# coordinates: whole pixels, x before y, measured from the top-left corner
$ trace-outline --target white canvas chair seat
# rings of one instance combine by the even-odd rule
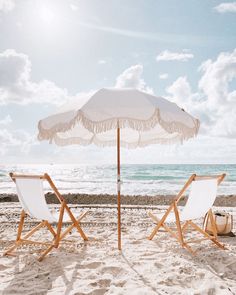
[[[34,218],[41,220],[46,220],[50,222],[58,222],[60,213],[50,209],[46,203],[44,191],[43,186],[43,180],[39,178],[37,179],[31,179],[19,178],[15,180],[19,200],[23,208],[28,215]],[[63,222],[71,222],[71,219],[67,212],[65,212],[63,218]]]
[[[180,214],[180,220],[191,220],[200,218],[205,216],[205,215],[213,205],[217,194],[218,183],[218,179],[212,178],[214,179],[210,179],[196,180],[191,183],[191,188],[189,196],[187,202],[182,211]]]
[[[29,178],[18,178],[15,180],[17,191],[18,197],[22,207],[28,215],[34,218],[41,220],[46,220],[50,222],[52,222],[59,221],[52,214],[46,202],[44,193],[43,188],[43,180],[39,178],[27,179]]]
[[[78,219],[75,218],[65,201],[50,178],[48,174],[40,175],[18,175],[11,173],[9,174],[15,183],[19,200],[22,207],[21,217],[16,241],[13,246],[6,251],[4,255],[10,255],[13,250],[23,243],[34,243],[47,245],[48,247],[39,258],[40,261],[54,248],[58,247],[61,240],[75,227],[84,240],[88,240],[80,226],[80,222],[87,212],[82,213]],[[46,179],[53,190],[60,204],[60,208],[59,212],[50,209],[46,202],[43,183]],[[51,243],[45,243],[28,240],[28,238],[34,234],[40,227],[46,227],[54,237]],[[38,225],[22,238],[21,236],[25,217],[27,215],[41,221]],[[63,222],[70,222],[71,224],[62,233],[62,228]],[[55,230],[51,224],[51,223],[56,223],[57,226]]]
[[[173,202],[167,210],[165,214],[158,214],[154,215],[150,212],[149,215],[154,221],[157,224],[150,236],[149,239],[152,239],[157,233],[160,227],[164,227],[164,229],[179,240],[182,246],[193,252],[191,247],[187,243],[184,239],[184,232],[188,226],[192,226],[193,228],[197,230],[207,238],[211,240],[220,247],[223,248],[223,246],[217,240],[216,229],[214,233],[214,238],[210,237],[207,233],[196,225],[193,220],[199,219],[203,217],[208,213],[210,215],[212,223],[214,222],[212,215],[211,209],[213,205],[217,194],[217,190],[218,186],[225,176],[225,174],[219,175],[220,176],[206,177],[198,176],[194,174],[189,179],[183,188],[174,200]],[[181,211],[177,206],[177,205],[186,190],[191,184],[190,192],[186,204]],[[166,225],[169,223],[176,223],[177,229],[177,235]]]

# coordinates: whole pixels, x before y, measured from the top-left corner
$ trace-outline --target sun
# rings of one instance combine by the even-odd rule
[[[55,19],[55,15],[53,11],[50,8],[46,7],[42,7],[39,13],[40,17],[40,18],[44,24],[52,24]]]

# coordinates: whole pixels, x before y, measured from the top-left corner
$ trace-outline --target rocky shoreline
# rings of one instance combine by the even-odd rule
[[[69,204],[85,204],[87,205],[92,204],[117,204],[117,195],[99,194],[84,194],[74,193],[72,194],[64,194],[63,196]],[[169,205],[175,196],[176,195],[165,195],[149,196],[131,195],[133,196],[125,195],[126,196],[121,195],[121,201],[123,205],[156,205],[154,206],[163,205]],[[214,205],[218,207],[236,207],[236,195],[224,195],[222,196],[218,196],[215,201]],[[16,194],[9,194],[0,194],[0,202],[18,202],[18,198]],[[46,198],[48,203],[53,204],[58,203],[57,199],[53,193],[47,193]],[[186,204],[187,197],[183,197],[179,204],[182,205]]]

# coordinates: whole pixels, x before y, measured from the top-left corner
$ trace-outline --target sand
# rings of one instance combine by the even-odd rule
[[[34,251],[33,247],[20,249],[19,254],[15,257],[0,257],[0,294],[72,294],[83,295],[121,294],[149,295],[156,294],[220,294],[224,295],[231,294],[236,294],[236,237],[221,237],[221,241],[226,244],[228,250],[220,250],[206,241],[198,247],[197,255],[193,256],[179,246],[175,240],[162,231],[151,242],[146,238],[153,227],[151,220],[147,217],[147,210],[131,206],[122,210],[122,252],[117,251],[116,209],[112,206],[97,206],[92,207],[81,225],[89,238],[88,242],[83,242],[77,233],[73,232],[69,237],[69,241],[62,244],[59,249],[55,250],[41,262],[37,262],[37,254],[29,254]],[[0,214],[0,254],[9,246],[16,236],[16,222],[19,218],[20,208],[19,203],[2,203]],[[84,208],[71,205],[73,211],[77,216]],[[35,224],[35,220],[27,219],[26,225],[28,230]],[[153,212],[159,212],[164,210],[164,206],[158,206]],[[226,210],[236,215],[235,208],[223,208]],[[38,234],[39,239],[44,235],[49,236],[43,231]]]

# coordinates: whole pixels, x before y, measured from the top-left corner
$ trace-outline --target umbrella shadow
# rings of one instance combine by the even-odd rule
[[[163,293],[159,293],[161,292],[157,290],[157,288],[152,285],[149,280],[146,279],[142,274],[137,271],[131,261],[128,260],[126,256],[125,256],[123,252],[121,252],[121,256],[122,256],[124,260],[132,271],[135,272],[145,285],[151,289],[151,290],[157,294],[161,294]]]

